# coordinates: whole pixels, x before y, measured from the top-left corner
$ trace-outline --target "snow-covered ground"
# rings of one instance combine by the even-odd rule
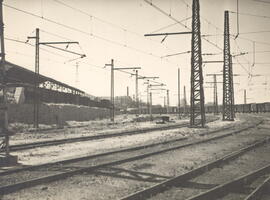
[[[156,142],[166,141],[186,137],[193,138],[200,137],[198,133],[204,133],[226,127],[232,127],[239,128],[250,125],[257,120],[252,120],[241,117],[232,122],[224,122],[220,120],[208,123],[206,128],[191,128],[185,127],[177,129],[162,131],[156,131],[142,134],[125,136],[90,141],[80,142],[65,144],[54,146],[37,148],[33,149],[16,152],[19,158],[19,162],[26,165],[31,165],[72,158],[75,157],[88,155],[124,148],[141,145],[150,144]]]
[[[21,130],[23,131],[15,133],[17,134],[13,136],[12,135],[10,143],[13,144],[31,143],[32,142],[52,140],[71,138],[85,136],[91,136],[95,135],[108,134],[121,131],[128,130],[133,130],[145,128],[149,128],[159,126],[166,126],[171,123],[157,125],[156,120],[152,121],[138,122],[134,121],[135,117],[134,115],[118,115],[115,119],[115,123],[113,123],[108,119],[97,120],[81,122],[76,122],[74,121],[68,122],[69,126],[75,127],[78,126],[82,126],[84,127],[72,128],[56,129],[47,131],[35,132],[29,132],[27,128]],[[177,115],[171,115],[170,117],[174,122],[179,124],[188,122],[187,118],[182,119],[178,119]],[[158,117],[158,115],[153,117]],[[25,127],[28,125],[24,125]]]

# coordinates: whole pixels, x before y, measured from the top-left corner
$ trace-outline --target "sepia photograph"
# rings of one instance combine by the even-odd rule
[[[0,0],[0,200],[270,200],[270,0],[47,0]]]

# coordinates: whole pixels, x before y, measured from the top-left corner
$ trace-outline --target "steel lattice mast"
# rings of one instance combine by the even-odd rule
[[[193,127],[199,126],[204,127],[205,123],[205,115],[204,100],[203,77],[202,67],[201,44],[200,21],[200,13],[199,0],[193,0],[192,11],[192,38],[191,65],[191,84],[190,115],[190,125]]]
[[[229,15],[228,11],[225,11],[224,18],[225,16],[224,23],[224,57],[223,78],[223,120],[229,121],[233,121],[234,119],[234,98],[233,81],[232,62],[232,58],[230,52],[230,41],[229,20]]]

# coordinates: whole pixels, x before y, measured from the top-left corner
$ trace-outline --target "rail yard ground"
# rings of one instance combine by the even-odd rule
[[[85,160],[61,165],[19,172],[19,175],[1,175],[0,187],[58,172],[64,172],[75,169],[81,169],[106,163],[154,152],[159,152],[154,154],[113,164],[108,165],[66,177],[55,181],[40,183],[28,188],[13,191],[9,194],[3,194],[0,199],[6,200],[17,199],[55,199],[59,200],[66,199],[120,199],[142,190],[190,171],[200,166],[259,141],[270,137],[270,114],[238,114],[236,120],[231,122],[223,122],[220,116],[208,115],[209,122],[205,128],[195,128],[183,127],[167,130],[159,130],[137,134],[70,143],[44,147],[40,147],[13,152],[14,155],[18,155],[20,164],[27,166],[36,165],[103,153],[143,146],[146,147],[132,151],[121,152],[94,159]],[[173,187],[160,194],[155,195],[150,199],[186,199],[206,190],[208,186],[217,185],[252,171],[270,163],[269,157],[270,153],[269,142],[246,153],[235,160],[222,167],[208,172],[201,177],[192,179],[192,182],[198,181],[197,186],[205,187],[194,190],[195,182],[192,190],[186,186],[182,188],[178,186]],[[178,120],[176,115],[170,117],[175,121],[164,124],[157,124],[153,122],[131,122],[130,117],[126,116],[119,117],[115,125],[106,120],[83,123],[84,127],[72,128],[67,128],[55,131],[20,133],[12,138],[11,144],[19,144],[58,139],[101,134],[105,135],[134,129],[142,129],[157,126],[161,127],[170,124],[188,124],[188,118]],[[0,173],[7,172],[13,168],[2,168]],[[227,199],[237,199],[237,197],[230,195]],[[73,122],[73,126],[83,124]],[[231,173],[223,173],[222,168],[226,171]],[[159,145],[148,146],[155,143]]]

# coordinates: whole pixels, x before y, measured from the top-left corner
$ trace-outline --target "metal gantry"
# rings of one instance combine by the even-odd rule
[[[191,88],[190,111],[190,126],[193,127],[204,127],[205,125],[205,113],[204,100],[203,77],[202,66],[201,43],[200,20],[200,13],[199,0],[193,0],[192,11],[192,33],[191,56]]]
[[[32,37],[28,37],[28,39],[35,39],[35,72],[34,89],[34,105],[33,122],[34,128],[38,128],[39,126],[39,93],[38,95],[39,89],[39,49],[40,41],[39,43],[40,38],[39,33],[40,35],[39,28],[37,28],[36,31],[36,36]]]
[[[219,112],[218,107],[218,100],[217,85],[219,83],[224,83],[222,82],[217,82],[217,76],[221,76],[224,74],[207,74],[207,76],[213,76],[213,82],[206,82],[209,83],[213,84],[213,101],[214,109],[213,111],[216,116]]]
[[[146,81],[147,82],[143,83],[147,85],[147,91],[146,89],[147,95],[147,113],[150,114],[150,108],[149,101],[150,97],[149,94],[150,96],[149,92],[150,84],[150,79],[154,79],[153,80],[160,78],[156,76],[151,77],[143,76],[139,76],[138,79],[146,79]]]
[[[152,90],[153,91],[166,91],[167,99],[167,104],[169,103],[168,96],[169,92],[170,91],[164,88],[155,88],[157,87],[167,86],[165,84],[161,83],[159,84],[150,84],[149,87],[149,91],[153,94]],[[164,98],[164,109],[166,106],[166,96],[162,97]],[[168,112],[168,106],[166,109],[166,112]],[[152,88],[153,86],[154,88]]]
[[[136,100],[137,106],[139,105],[138,94],[138,87],[137,83],[138,69],[142,69],[139,67],[115,67],[114,64],[114,59],[111,59],[111,63],[109,64],[105,64],[105,68],[106,66],[110,66],[111,68],[111,98],[110,96],[111,103],[110,118],[113,123],[114,121],[115,115],[115,111],[114,94],[114,71],[117,70],[136,70]],[[135,74],[130,74],[133,75]]]
[[[39,128],[39,109],[40,99],[39,94],[40,96],[39,86],[40,82],[39,84],[39,58],[40,52],[39,54],[40,45],[44,45],[48,47],[73,54],[78,55],[82,58],[86,57],[86,55],[67,50],[67,49],[60,48],[52,45],[63,44],[68,44],[66,45],[73,44],[80,44],[77,42],[68,41],[66,42],[40,42],[40,32],[39,28],[36,28],[36,34],[35,36],[27,37],[28,41],[30,39],[35,39],[35,70],[34,97],[34,113],[33,118],[34,116],[33,122],[34,128]]]
[[[223,120],[226,121],[233,121],[235,116],[234,111],[234,98],[233,82],[232,61],[232,57],[230,53],[230,40],[229,19],[229,15],[228,11],[225,11],[224,16],[224,56],[223,77]]]

